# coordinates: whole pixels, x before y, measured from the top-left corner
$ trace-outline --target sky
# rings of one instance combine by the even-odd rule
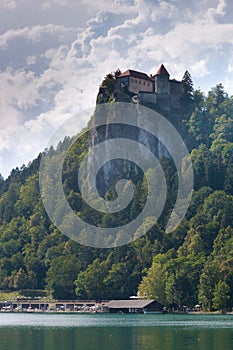
[[[14,167],[20,167],[37,157],[40,151],[44,150],[50,138],[57,128],[72,116],[94,106],[99,86],[105,75],[118,69],[124,71],[130,68],[154,75],[162,62],[170,73],[170,78],[181,80],[186,69],[191,73],[195,88],[199,88],[206,93],[220,81],[229,95],[233,95],[233,0],[172,0],[168,1],[148,0],[0,0],[0,173],[6,178]],[[88,120],[80,116],[78,120],[80,130],[85,127]]]

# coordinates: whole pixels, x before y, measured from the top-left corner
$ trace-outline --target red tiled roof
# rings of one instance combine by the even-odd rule
[[[162,63],[160,67],[158,70],[155,75],[166,75],[170,76],[170,75]]]
[[[124,77],[126,76],[130,76],[141,79],[147,80],[151,80],[151,78],[145,73],[139,72],[134,70],[128,69],[128,70],[121,74],[120,74],[118,78]]]

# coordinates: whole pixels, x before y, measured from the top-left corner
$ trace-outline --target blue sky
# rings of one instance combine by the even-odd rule
[[[0,154],[0,172],[4,177],[8,176],[12,168],[26,164],[45,148],[51,136],[61,124],[73,115],[94,106],[99,85],[106,74],[119,68],[123,71],[129,68],[154,74],[161,63],[164,63],[172,78],[181,79],[186,69],[191,73],[195,86],[206,92],[221,81],[229,95],[233,94],[233,2],[229,0],[172,0],[168,1],[150,0],[37,0],[1,0],[0,5]],[[80,129],[86,125],[87,120],[79,118]]]

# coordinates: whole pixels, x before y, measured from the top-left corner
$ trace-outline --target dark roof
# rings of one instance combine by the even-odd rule
[[[134,70],[128,69],[128,70],[118,76],[118,78],[124,77],[126,76],[130,76],[141,79],[147,80],[151,80],[151,78],[145,73],[139,72]]]
[[[129,300],[113,300],[105,304],[104,306],[109,308],[116,309],[120,309],[137,308],[142,309],[146,307],[155,301],[155,300],[134,299],[133,299]]]
[[[171,79],[170,82],[171,83],[176,83],[181,84],[181,81],[179,81],[175,79]]]
[[[170,75],[162,63],[160,67],[158,70],[155,75],[166,75],[170,76]]]

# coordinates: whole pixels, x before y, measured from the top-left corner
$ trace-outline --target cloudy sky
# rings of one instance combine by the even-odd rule
[[[229,95],[233,94],[233,0],[172,0],[168,1],[150,0],[0,0],[0,172],[4,177],[8,176],[12,168],[26,164],[45,148],[51,136],[59,126],[71,116],[94,106],[99,85],[106,74],[119,68],[123,71],[129,68],[153,74],[163,62],[173,78],[181,79],[186,69],[191,73],[195,86],[206,92],[221,81]],[[87,120],[80,117],[79,122],[81,128],[86,125]]]

